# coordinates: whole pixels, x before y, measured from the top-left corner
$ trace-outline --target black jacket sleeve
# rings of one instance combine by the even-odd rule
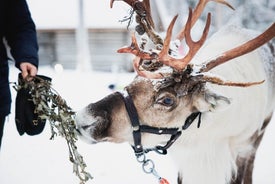
[[[6,14],[7,12],[7,21],[6,34],[6,38],[8,43],[11,48],[11,54],[15,60],[15,64],[18,69],[21,62],[28,62],[38,67],[38,46],[37,41],[36,28],[31,16],[28,6],[25,0],[7,0],[8,4]]]

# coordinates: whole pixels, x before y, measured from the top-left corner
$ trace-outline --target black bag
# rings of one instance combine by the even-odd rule
[[[35,106],[31,99],[31,95],[29,89],[25,88],[20,88],[17,92],[15,104],[15,119],[17,130],[20,135],[22,135],[25,133],[29,135],[35,135],[40,134],[43,130],[45,126],[46,120],[42,120],[38,118],[38,116],[35,112],[34,114]],[[21,73],[19,73],[18,78],[18,84],[21,85],[23,81],[23,79]],[[51,81],[51,78],[45,76],[39,75],[36,76],[44,80]],[[38,79],[34,79],[33,78],[34,82],[38,82]]]

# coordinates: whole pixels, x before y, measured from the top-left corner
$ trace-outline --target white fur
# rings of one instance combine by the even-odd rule
[[[264,49],[259,49],[253,52],[235,59],[215,68],[212,72],[229,80],[237,82],[252,82],[266,80],[264,84],[246,88],[218,86],[216,85],[208,85],[209,89],[230,99],[231,103],[225,110],[204,112],[202,116],[202,121],[201,128],[197,129],[195,124],[185,131],[177,142],[172,147],[170,152],[175,161],[178,165],[180,172],[182,172],[184,184],[219,184],[231,182],[232,173],[236,172],[235,160],[238,155],[246,156],[252,149],[249,140],[253,133],[260,129],[263,123],[265,118],[269,116],[274,109],[274,84],[270,80],[274,75],[269,72],[274,71],[274,66],[270,62],[274,63],[274,59],[268,60],[263,58]],[[225,51],[235,47],[252,38],[246,31],[233,26],[229,26],[220,31],[216,34],[211,39],[198,54],[193,63],[198,65],[208,60]],[[273,70],[269,68],[268,73],[266,65],[272,66]]]
[[[81,136],[79,136],[83,141],[91,144],[98,142],[91,136],[91,131],[93,131],[93,126],[96,122],[97,121],[95,117],[89,115],[88,111],[87,113],[87,108],[85,108],[77,112],[76,120],[77,124],[77,128],[79,132],[80,130]],[[86,129],[80,128],[86,126],[90,126],[88,127],[90,128]]]

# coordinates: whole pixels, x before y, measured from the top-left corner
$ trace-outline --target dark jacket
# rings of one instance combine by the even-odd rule
[[[8,58],[5,45],[2,38],[5,38],[6,42],[10,47],[11,49],[10,51],[16,66],[18,69],[21,62],[28,62],[38,67],[38,49],[36,32],[35,25],[31,17],[27,4],[25,0],[0,0],[0,117],[6,116],[10,113],[11,103],[11,97],[8,78],[9,71],[8,66],[8,60],[12,58]]]

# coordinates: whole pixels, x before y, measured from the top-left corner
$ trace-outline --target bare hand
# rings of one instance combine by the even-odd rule
[[[20,68],[22,72],[22,76],[25,80],[27,76],[32,76],[32,77],[36,76],[38,71],[37,68],[37,67],[30,63],[26,62],[22,62],[20,65]]]

